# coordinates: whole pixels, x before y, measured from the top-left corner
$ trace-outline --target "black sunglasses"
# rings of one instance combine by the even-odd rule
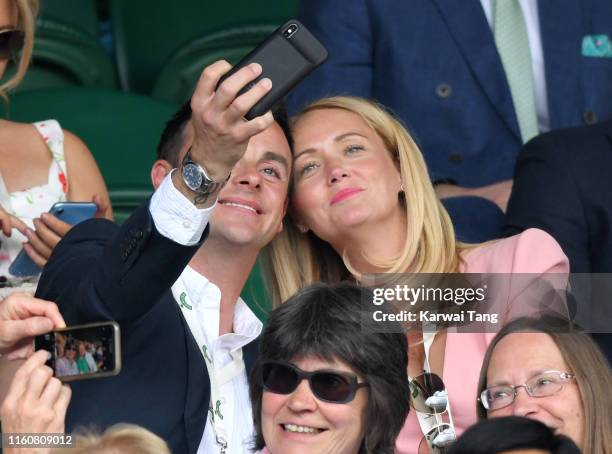
[[[296,390],[302,380],[307,379],[314,395],[322,401],[341,404],[349,402],[353,400],[358,389],[370,385],[364,382],[358,382],[357,377],[353,375],[332,370],[319,370],[311,372],[304,371],[289,362],[279,361],[268,361],[262,364],[261,373],[261,384],[265,390],[273,393],[286,395]]]
[[[23,46],[24,42],[24,32],[20,30],[14,29],[5,29],[0,31],[0,59],[8,59],[14,57],[20,51]]]

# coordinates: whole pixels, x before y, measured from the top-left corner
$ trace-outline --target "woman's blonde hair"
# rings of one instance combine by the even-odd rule
[[[93,431],[78,431],[74,433],[73,447],[51,451],[55,454],[172,454],[164,440],[150,431],[140,426],[129,424],[116,424],[107,429],[101,436]]]
[[[0,96],[6,101],[8,91],[16,87],[23,80],[31,60],[34,46],[35,24],[39,8],[39,0],[11,0],[17,9],[18,15],[17,29],[24,31],[24,43],[17,65],[17,71],[12,77],[0,86]]]
[[[501,340],[509,334],[518,333],[544,333],[551,337],[561,354],[570,371],[561,371],[574,373],[584,412],[582,449],[583,454],[593,454],[608,453],[612,443],[612,394],[612,372],[608,362],[598,347],[589,335],[579,331],[565,320],[549,316],[544,316],[540,318],[519,318],[505,325],[493,339],[486,352],[480,374],[478,389],[478,397],[487,387],[487,374],[494,349]],[[479,419],[487,419],[487,413],[480,403],[477,403],[477,411]]]
[[[422,153],[404,126],[379,104],[361,98],[341,96],[321,99],[309,105],[293,119],[293,125],[297,124],[302,116],[310,112],[325,109],[340,109],[359,115],[364,122],[376,132],[399,166],[404,190],[401,200],[408,218],[405,245],[396,258],[386,261],[380,261],[367,256],[369,261],[389,273],[413,272],[418,273],[446,273],[458,271],[460,260],[459,252],[464,246],[456,241],[450,217],[435,194]],[[285,220],[283,232],[267,247],[265,257],[269,274],[268,279],[275,306],[309,284],[319,281],[336,282],[350,277],[350,265],[335,252],[330,245],[309,232],[305,234],[300,233],[290,215]]]

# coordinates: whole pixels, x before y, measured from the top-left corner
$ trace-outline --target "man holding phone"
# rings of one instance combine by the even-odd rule
[[[166,439],[174,453],[246,453],[252,433],[252,419],[248,397],[247,374],[257,354],[256,340],[262,325],[239,296],[260,250],[282,229],[291,165],[289,140],[270,112],[246,122],[242,117],[270,90],[271,80],[263,78],[242,95],[238,92],[261,74],[261,65],[251,63],[217,85],[221,78],[232,66],[221,60],[204,69],[191,100],[192,115],[176,131],[165,131],[161,141],[175,144],[178,150],[176,163],[157,161],[152,170],[152,178],[157,188],[152,198],[119,227],[104,220],[91,220],[74,227],[58,245],[44,271],[38,287],[38,295],[56,301],[69,325],[105,320],[118,320],[122,333],[122,372],[116,377],[72,383],[73,397],[67,418],[67,429],[93,423],[103,428],[118,422],[138,423]]]

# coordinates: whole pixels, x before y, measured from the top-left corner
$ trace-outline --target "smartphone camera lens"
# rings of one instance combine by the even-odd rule
[[[286,38],[289,38],[295,34],[298,29],[298,27],[296,24],[292,24],[283,32],[283,36]]]

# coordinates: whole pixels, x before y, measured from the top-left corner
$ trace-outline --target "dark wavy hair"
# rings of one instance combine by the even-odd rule
[[[171,163],[174,167],[178,167],[179,163],[179,152],[184,141],[184,135],[185,127],[191,118],[192,113],[190,100],[187,100],[173,115],[167,122],[159,140],[156,152],[156,159],[163,159]],[[273,108],[272,112],[274,119],[280,126],[291,148],[293,147],[293,141],[286,110],[284,104],[281,103]]]
[[[551,429],[539,421],[523,417],[510,416],[484,420],[472,426],[447,450],[444,454],[493,454],[521,449],[537,449],[544,450],[553,454],[580,454],[580,450],[571,439],[562,435],[555,435]]]
[[[409,391],[407,373],[407,341],[400,324],[384,325],[385,332],[381,332],[381,325],[373,320],[371,312],[362,310],[362,301],[371,305],[373,298],[371,291],[350,283],[318,284],[303,289],[272,312],[260,340],[260,354],[250,381],[250,392],[256,431],[254,450],[261,449],[265,446],[261,419],[263,390],[260,377],[262,363],[271,360],[295,361],[299,359],[312,356],[331,361],[337,360],[347,364],[369,384],[369,394],[365,415],[366,434],[359,450],[359,454],[390,454],[394,452],[395,440],[409,412]]]

